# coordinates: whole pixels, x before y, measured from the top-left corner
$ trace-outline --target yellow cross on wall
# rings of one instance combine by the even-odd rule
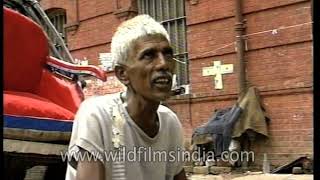
[[[221,61],[214,61],[214,66],[210,67],[204,67],[202,70],[202,76],[210,76],[214,75],[215,76],[214,81],[215,85],[215,89],[223,89],[222,75],[225,74],[233,73],[233,64],[229,64],[221,65]]]

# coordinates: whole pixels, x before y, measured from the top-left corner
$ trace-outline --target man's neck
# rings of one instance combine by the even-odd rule
[[[160,102],[152,101],[149,100],[129,90],[125,93],[125,98],[124,98],[127,103],[127,110],[130,116],[141,129],[143,130],[151,137],[157,133],[158,129],[157,123],[158,121],[157,112]]]

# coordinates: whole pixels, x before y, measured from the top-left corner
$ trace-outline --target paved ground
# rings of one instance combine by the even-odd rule
[[[188,175],[188,180],[313,180],[313,175],[305,175],[281,174],[262,174],[262,172],[256,172],[242,173],[236,172],[238,173],[233,173],[217,175]],[[35,166],[27,172],[25,180],[42,180],[43,178],[43,174],[46,169],[45,167],[41,166]]]
[[[44,173],[46,169],[46,167],[44,166],[36,166],[32,168],[27,171],[26,176],[24,179],[25,180],[42,180],[44,175]]]
[[[188,179],[191,180],[313,180],[313,175],[303,175],[283,174],[258,174],[254,175],[236,174],[225,174],[221,175],[194,175],[188,176]]]

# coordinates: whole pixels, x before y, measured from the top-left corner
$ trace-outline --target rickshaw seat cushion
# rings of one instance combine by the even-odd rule
[[[4,100],[5,110],[13,111],[17,110],[17,113],[28,114],[45,117],[48,115],[53,118],[69,119],[73,117],[83,99],[83,93],[79,91],[77,84],[74,82],[69,82],[66,80],[60,79],[47,70],[46,65],[49,56],[48,45],[48,40],[42,28],[31,19],[13,10],[4,7],[4,66],[4,91],[9,92]],[[16,98],[21,96],[21,101]],[[49,107],[53,108],[50,111]],[[34,97],[34,100],[30,99]]]
[[[42,75],[41,81],[39,84],[38,90],[36,94],[68,110],[75,114],[84,98],[84,96],[80,89],[80,87],[75,83],[68,80],[64,78],[59,77],[52,73],[48,70],[44,68]]]
[[[56,119],[67,120],[73,121],[74,117],[74,113],[56,104],[45,98],[38,96],[38,95],[26,92],[8,91],[4,91],[3,96],[4,94],[4,114],[7,115],[23,116],[30,117],[52,118]]]
[[[4,55],[4,90],[13,91],[20,91],[34,93],[39,84],[41,78],[42,70],[45,66],[48,54],[49,54],[48,45],[48,40],[45,34],[40,26],[34,22],[29,18],[13,10],[6,8],[4,8]]]

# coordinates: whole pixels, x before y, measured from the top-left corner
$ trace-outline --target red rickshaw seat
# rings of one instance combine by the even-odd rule
[[[46,69],[46,63],[49,57],[49,53],[48,40],[44,32],[40,26],[27,17],[13,10],[4,7],[4,88],[4,93],[7,98],[4,99],[4,109],[6,114],[8,111],[13,112],[5,106],[9,103],[5,101],[9,101],[13,98],[8,98],[13,94],[6,94],[6,92],[17,92],[21,97],[26,95],[26,98],[31,98],[30,94],[40,97],[70,112],[75,113],[83,99],[83,95],[81,91],[79,91],[77,84],[61,78],[53,74]],[[16,115],[23,114],[18,108],[16,114]],[[40,106],[36,108],[44,108],[46,107]],[[74,119],[71,115],[68,119]],[[53,117],[54,118],[58,118],[61,116]],[[35,100],[29,102],[35,102],[36,98]]]
[[[91,66],[83,67],[64,62],[53,57],[49,56],[49,50],[48,39],[42,28],[31,19],[9,8],[3,7],[4,11],[4,138],[15,139],[43,141],[58,141],[63,140],[67,142],[72,130],[72,123],[75,114],[80,104],[84,99],[84,95],[79,85],[75,82],[57,75],[49,70],[48,66],[56,68],[60,67],[65,70],[81,74],[86,73],[95,76],[104,81],[106,80],[105,73],[97,67]]]

